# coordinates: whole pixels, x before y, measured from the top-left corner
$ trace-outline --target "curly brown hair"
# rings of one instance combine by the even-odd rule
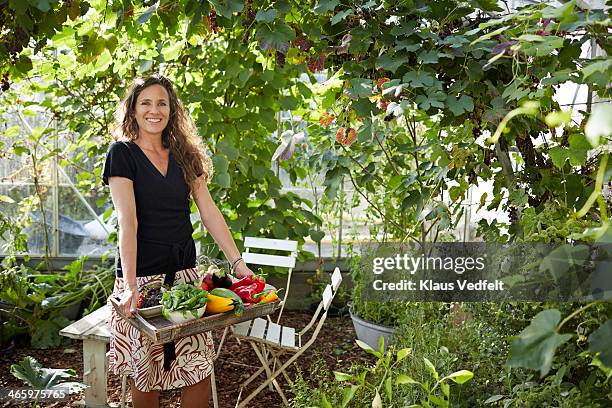
[[[140,93],[146,88],[153,85],[162,85],[168,93],[170,110],[168,123],[162,133],[162,144],[164,148],[168,148],[183,170],[183,177],[192,192],[194,182],[200,175],[204,174],[207,182],[211,179],[213,172],[212,162],[210,158],[205,152],[193,120],[178,97],[170,80],[160,74],[144,78],[136,78],[130,87],[125,97],[121,102],[116,113],[117,125],[113,134],[113,140],[135,141],[138,137],[138,126],[135,115],[135,108],[137,99]]]

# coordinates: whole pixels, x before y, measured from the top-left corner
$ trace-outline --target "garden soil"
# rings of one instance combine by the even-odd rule
[[[356,345],[352,323],[348,316],[328,317],[317,340],[309,350],[297,360],[296,365],[306,374],[312,364],[322,358],[331,370],[345,371],[355,362],[369,360],[368,356]],[[24,387],[22,383],[10,374],[10,366],[29,355],[37,359],[44,367],[55,368],[72,368],[76,370],[79,382],[83,378],[82,345],[80,341],[68,340],[66,345],[57,349],[39,350],[30,349],[28,339],[16,340],[14,347],[1,351],[0,356],[0,387]],[[254,372],[259,362],[251,347],[245,343],[239,344],[234,338],[228,338],[215,367],[220,408],[234,408],[239,391],[239,385]],[[266,388],[249,406],[256,407],[282,407],[282,402],[277,393]],[[297,328],[302,328],[310,321],[311,315],[304,312],[292,312],[286,311],[280,323]],[[121,391],[121,378],[109,375],[108,390],[110,406],[119,406]],[[160,399],[160,407],[174,408],[180,406],[180,390],[162,391]],[[40,405],[46,407],[84,407],[83,393],[71,395],[70,400]],[[11,407],[30,407],[30,404],[18,404],[14,402],[0,403],[0,408]],[[281,375],[279,381],[288,398],[291,398],[290,388]],[[259,381],[252,383],[247,392],[251,391],[265,379],[261,374]],[[294,378],[296,367],[292,366],[289,370],[289,378]],[[221,338],[222,331],[214,332],[215,342]],[[132,407],[129,390],[126,397],[128,407]],[[211,399],[209,406],[213,407]]]

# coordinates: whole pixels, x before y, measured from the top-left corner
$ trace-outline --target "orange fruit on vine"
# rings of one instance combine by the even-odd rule
[[[356,131],[354,128],[350,128],[340,127],[337,132],[336,137],[336,139],[341,145],[348,146],[352,145],[356,140]]]
[[[382,87],[384,83],[388,82],[391,80],[387,77],[383,77],[383,78],[378,79],[377,83],[378,89],[382,91]]]
[[[325,126],[323,127],[329,126],[334,119],[335,119],[335,115],[331,113],[327,112],[324,112],[319,119],[321,126]]]

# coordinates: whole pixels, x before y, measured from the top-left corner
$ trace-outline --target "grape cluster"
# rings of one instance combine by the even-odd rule
[[[518,222],[518,209],[514,206],[510,206],[508,212],[509,219],[511,224],[514,224]]]
[[[0,81],[2,91],[5,92],[9,90],[10,88],[10,84],[8,80],[9,78],[9,74],[5,72]]]
[[[10,56],[14,60],[27,44],[29,37],[27,33],[23,29],[19,27],[13,27],[13,35],[8,37],[7,48]]]
[[[276,60],[277,66],[281,68],[284,67],[285,63],[285,54],[277,50],[276,53]]]
[[[217,33],[219,32],[219,28],[218,24],[216,10],[212,9],[208,16],[209,26],[210,31],[216,34]]]
[[[242,25],[245,29],[244,36],[242,40],[243,45],[248,44],[250,37],[251,32],[250,28],[254,22],[256,14],[252,6],[252,0],[245,0],[246,13],[246,17],[242,20]]]
[[[325,55],[324,53],[320,53],[317,57],[310,57],[308,60],[307,65],[310,72],[315,73],[324,69],[325,59]]]
[[[304,35],[300,35],[302,36],[299,36],[293,41],[293,45],[297,47],[300,51],[305,52],[309,52],[313,45],[312,41],[311,41]]]

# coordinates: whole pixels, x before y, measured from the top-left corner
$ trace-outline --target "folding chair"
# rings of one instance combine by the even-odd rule
[[[288,268],[288,272],[284,295],[279,313],[277,319],[277,323],[279,323],[289,292],[293,268],[295,267],[297,255],[297,241],[249,237],[245,237],[244,245],[246,250],[242,254],[244,261],[247,265],[252,265],[281,267]],[[274,255],[250,252],[251,249],[273,250],[290,252],[290,255]]]
[[[276,323],[279,323],[282,315],[289,291],[293,268],[295,267],[297,255],[298,241],[263,238],[249,237],[245,237],[244,245],[246,250],[242,253],[242,258],[247,265],[254,265],[280,267],[288,268],[288,272],[287,281]],[[290,252],[290,255],[275,255],[250,252],[251,249],[255,249],[272,250]],[[215,376],[213,371],[211,381],[213,401],[214,408],[218,407]],[[229,329],[230,328],[226,328],[219,343],[215,357],[215,361],[219,356]],[[267,318],[272,323],[270,317]]]
[[[315,341],[325,321],[329,307],[340,286],[342,278],[339,268],[336,267],[332,275],[331,285],[327,285],[323,293],[323,298],[309,323],[300,331],[296,333],[296,329],[288,326],[283,326],[261,318],[235,325],[232,328],[234,336],[239,339],[248,342],[254,350],[262,366],[242,384],[236,405],[239,408],[245,407],[249,402],[267,386],[273,384],[286,406],[288,401],[276,379],[281,373],[290,384],[292,382],[285,370],[302,355]],[[265,371],[267,379],[241,402],[240,399],[245,387]],[[315,327],[310,337],[306,340],[304,335]],[[270,368],[274,365],[279,367],[278,369]],[[282,358],[287,358],[283,363]]]

